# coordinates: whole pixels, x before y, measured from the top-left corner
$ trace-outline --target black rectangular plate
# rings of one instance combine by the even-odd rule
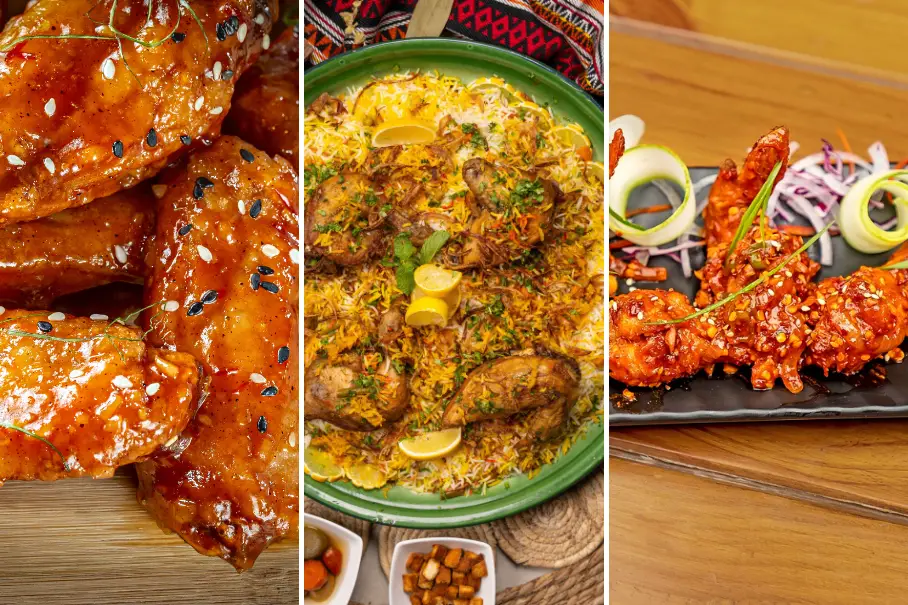
[[[609,379],[609,425],[613,426],[835,418],[852,419],[908,417],[908,364],[884,364],[875,361],[856,377],[826,377],[810,368],[803,372],[805,387],[800,394],[792,394],[779,384],[772,391],[754,391],[750,385],[747,370],[732,376],[709,378],[702,372],[693,378],[658,389],[633,388],[634,400],[629,402],[621,393],[627,388],[623,383]],[[833,266],[822,268],[818,279],[851,273],[863,265],[878,266],[888,260],[889,254],[865,255],[851,249],[840,236],[832,238],[835,255]],[[650,265],[668,267],[669,281],[659,284],[635,283],[636,288],[674,288],[692,298],[700,286],[698,280],[684,278],[678,264],[670,259],[654,258]],[[647,187],[634,193],[629,208],[664,203],[664,197],[655,188]],[[692,181],[717,173],[717,168],[690,168]],[[691,256],[694,268],[702,266],[704,254],[700,248]],[[627,291],[627,284],[621,283],[621,291]],[[810,255],[819,258],[814,249]]]

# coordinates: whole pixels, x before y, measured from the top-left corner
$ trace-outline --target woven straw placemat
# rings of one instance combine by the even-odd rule
[[[575,487],[560,496],[524,512],[492,523],[491,527],[499,548],[516,564],[557,569],[571,565],[586,558],[602,544],[604,533],[604,472],[600,469]]]
[[[371,533],[371,523],[333,510],[309,498],[304,498],[304,508],[305,512],[327,520],[337,524],[361,536],[363,543],[363,552],[368,546]]]
[[[604,545],[600,545],[594,552],[575,564],[553,572],[522,585],[509,588],[497,593],[496,605],[604,605]]]

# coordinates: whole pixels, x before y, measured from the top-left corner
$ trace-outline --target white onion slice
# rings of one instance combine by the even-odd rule
[[[639,145],[645,131],[645,124],[643,120],[635,115],[628,114],[617,117],[609,122],[609,142],[613,139],[615,132],[621,128],[625,141],[625,150],[629,150]]]
[[[908,240],[908,183],[908,170],[893,170],[880,174],[873,174],[860,179],[843,198],[839,212],[838,223],[843,236],[849,245],[861,252],[869,254],[885,252]],[[892,203],[896,209],[897,223],[892,231],[883,229],[872,221],[869,215],[869,204],[871,196],[878,191],[886,191],[893,195]]]
[[[878,141],[872,144],[868,149],[868,153],[873,163],[873,174],[881,174],[890,170],[890,163],[887,151],[882,143]]]
[[[696,202],[693,198],[693,187],[687,166],[674,152],[665,147],[650,145],[641,145],[631,149],[624,154],[609,182],[609,204],[611,211],[623,219],[626,215],[628,199],[631,193],[636,187],[657,179],[666,179],[678,183],[684,191],[683,201],[663,223],[648,229],[628,227],[609,214],[610,229],[635,244],[647,246],[658,246],[674,240],[683,234],[696,220]]]

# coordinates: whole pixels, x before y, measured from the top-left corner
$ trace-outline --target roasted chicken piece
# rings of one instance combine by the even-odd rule
[[[685,295],[672,290],[638,290],[612,298],[609,304],[609,372],[611,377],[631,386],[653,387],[695,374],[701,369],[710,367],[725,353],[711,342],[711,326],[700,318],[678,323],[657,323],[681,319],[696,312]]]
[[[189,354],[145,346],[140,328],[47,312],[5,311],[0,326],[0,484],[7,480],[52,480],[75,476],[111,477],[117,467],[143,460],[175,441],[195,411],[200,397],[201,368]]]
[[[776,178],[776,184],[783,178],[788,165],[790,136],[786,127],[777,127],[759,139],[748,154],[741,170],[738,170],[733,160],[728,159],[721,165],[719,173],[709,193],[708,203],[704,212],[704,226],[708,257],[718,253],[716,247],[723,243],[728,243],[733,239],[743,215],[771,173],[776,163],[781,162],[782,166]]]
[[[528,412],[526,419],[526,425],[534,440],[540,442],[548,441],[558,436],[561,432],[567,419],[570,408],[567,401],[557,401],[551,404],[533,409]]]
[[[154,201],[147,185],[141,185],[136,188],[117,193],[82,207],[65,210],[44,219],[0,227],[0,304],[21,308],[47,308],[56,297],[117,281],[142,282],[146,241],[154,226]]]
[[[410,398],[406,377],[398,374],[391,364],[380,361],[382,367],[376,367],[377,363],[367,364],[359,355],[349,354],[334,363],[321,359],[314,361],[306,371],[305,383],[304,414],[307,419],[323,419],[345,430],[370,431],[384,427],[400,418],[406,410]],[[377,359],[382,359],[376,354],[371,355]]]
[[[260,52],[271,26],[276,3],[259,0],[236,0],[228,4],[218,0],[199,0],[161,5],[141,0],[39,0],[10,22],[0,35],[0,104],[4,108],[0,120],[0,224],[37,219],[106,196],[153,176],[190,142],[216,136],[228,109],[236,80]],[[106,23],[112,18],[117,34]],[[131,42],[125,34],[142,42]]]
[[[332,261],[338,265],[347,266],[359,265],[369,260],[379,249],[382,238],[382,226],[388,210],[384,196],[365,175],[349,171],[345,171],[322,182],[311,200],[307,202],[305,214],[305,237],[306,253]]]
[[[810,302],[808,317],[812,330],[807,339],[807,350],[804,363],[820,367],[827,376],[832,371],[847,374],[856,373],[871,360],[883,356],[900,360],[905,356],[898,348],[908,335],[908,300],[899,286],[897,278],[893,271],[877,268],[863,267],[851,275],[831,278],[821,281],[814,297]]]
[[[573,404],[580,379],[580,372],[575,361],[566,358],[540,355],[513,355],[485,363],[471,371],[459,389],[448,403],[441,422],[446,427],[460,426],[479,421],[505,417],[519,412],[556,404],[568,406]]]
[[[518,258],[525,252],[541,243],[554,212],[555,205],[561,195],[557,187],[553,182],[518,169],[497,166],[481,158],[474,158],[463,163],[462,174],[476,202],[475,215],[465,236],[465,241],[460,248],[450,247],[446,250],[447,264],[458,269],[480,266],[494,266],[504,264]]]
[[[285,30],[258,61],[239,80],[224,127],[226,133],[239,136],[271,155],[280,155],[291,161],[299,171],[299,30],[295,26]]]
[[[224,136],[162,177],[168,191],[160,201],[155,235],[149,245],[150,274],[146,284],[146,301],[166,301],[179,309],[150,320],[149,341],[157,345],[193,353],[211,377],[210,394],[183,435],[191,442],[179,457],[146,462],[138,466],[140,500],[162,527],[176,532],[201,553],[221,557],[241,570],[251,567],[259,554],[272,542],[297,532],[299,495],[298,370],[298,218],[292,203],[298,196],[297,178],[287,160],[273,158],[236,138]],[[252,162],[240,151],[252,150]]]

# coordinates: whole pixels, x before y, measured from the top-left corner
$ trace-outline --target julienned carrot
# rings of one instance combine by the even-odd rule
[[[844,151],[852,154],[852,150],[844,133],[841,129],[837,127],[836,131],[842,143]],[[853,174],[856,168],[854,162],[851,160],[847,160]]]
[[[624,248],[632,245],[632,242],[625,239],[618,239],[609,243],[609,250],[616,250]]]
[[[895,165],[895,169],[900,170],[904,168],[908,167],[908,158],[904,158]]]
[[[669,204],[661,204],[658,205],[635,209],[629,211],[625,213],[625,218],[630,218],[638,215],[655,213],[672,210],[672,206]]]

